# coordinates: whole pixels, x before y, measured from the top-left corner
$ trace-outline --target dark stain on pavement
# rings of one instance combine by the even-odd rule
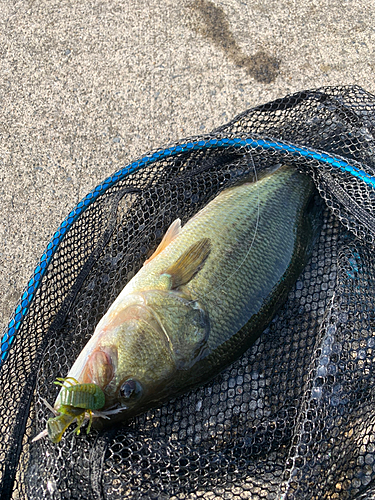
[[[263,83],[270,83],[274,81],[277,76],[279,68],[279,61],[274,57],[268,54],[264,51],[259,51],[251,56],[244,54],[238,45],[230,29],[229,23],[223,10],[212,2],[208,0],[195,0],[188,5],[193,11],[197,15],[193,16],[192,28],[197,32],[223,51],[226,55],[236,66],[245,68],[246,72],[250,75],[257,81]]]

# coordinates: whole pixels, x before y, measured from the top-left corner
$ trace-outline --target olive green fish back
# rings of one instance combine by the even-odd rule
[[[226,125],[204,136],[187,139],[149,154],[109,177],[75,208],[57,230],[28,283],[1,341],[0,399],[0,498],[5,499],[169,499],[228,498],[232,499],[373,498],[375,494],[374,318],[375,274],[373,245],[375,236],[375,174],[374,159],[375,97],[356,87],[337,87],[301,92],[244,112]],[[324,212],[323,229],[304,270],[291,289],[286,302],[254,345],[236,362],[209,383],[140,416],[123,427],[77,435],[68,430],[57,445],[46,439],[32,443],[31,438],[44,429],[51,414],[44,401],[53,402],[57,394],[56,378],[65,376],[103,315],[125,285],[157,247],[170,224],[179,217],[183,224],[223,190],[252,176],[259,176],[281,164],[288,164],[312,176],[317,187]]]

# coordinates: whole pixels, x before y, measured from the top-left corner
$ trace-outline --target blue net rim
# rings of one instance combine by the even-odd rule
[[[245,148],[249,150],[273,151],[317,161],[323,165],[333,167],[349,174],[375,189],[375,177],[371,176],[359,168],[349,163],[345,159],[305,147],[278,140],[248,137],[242,138],[215,138],[191,140],[153,152],[131,163],[106,179],[89,193],[77,205],[64,220],[52,237],[45,250],[14,312],[6,330],[1,340],[0,357],[0,367],[5,361],[9,353],[11,346],[22,323],[29,310],[30,305],[41,282],[46,272],[51,259],[71,226],[92,203],[107,190],[121,180],[136,171],[152,164],[159,160],[169,158],[185,152],[194,151],[204,151],[210,149]]]

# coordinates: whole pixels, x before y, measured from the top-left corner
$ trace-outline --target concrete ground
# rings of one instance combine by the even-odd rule
[[[65,0],[0,0],[0,329],[4,328],[15,305],[50,237],[68,213],[84,195],[109,175],[147,151],[184,137],[209,131],[248,108],[299,90],[339,84],[357,84],[375,94],[375,8],[372,0],[357,2],[346,0],[166,0],[162,2],[138,0],[83,0],[76,2]]]

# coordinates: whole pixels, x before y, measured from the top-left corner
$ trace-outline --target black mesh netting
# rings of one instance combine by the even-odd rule
[[[337,87],[301,92],[245,112],[210,135],[187,140],[146,157],[125,174],[113,176],[67,219],[38,266],[3,339],[4,362],[1,367],[0,441],[1,498],[56,499],[236,499],[375,498],[375,374],[375,270],[372,257],[375,234],[375,180],[374,155],[375,97],[356,87]],[[308,263],[284,305],[256,343],[239,359],[211,382],[132,420],[129,424],[78,436],[68,431],[58,445],[45,439],[31,444],[31,439],[44,428],[51,414],[42,399],[54,403],[58,388],[52,382],[59,376],[65,376],[102,315],[159,241],[171,222],[179,217],[185,222],[226,187],[256,171],[285,162],[311,174],[326,205],[322,231]]]

